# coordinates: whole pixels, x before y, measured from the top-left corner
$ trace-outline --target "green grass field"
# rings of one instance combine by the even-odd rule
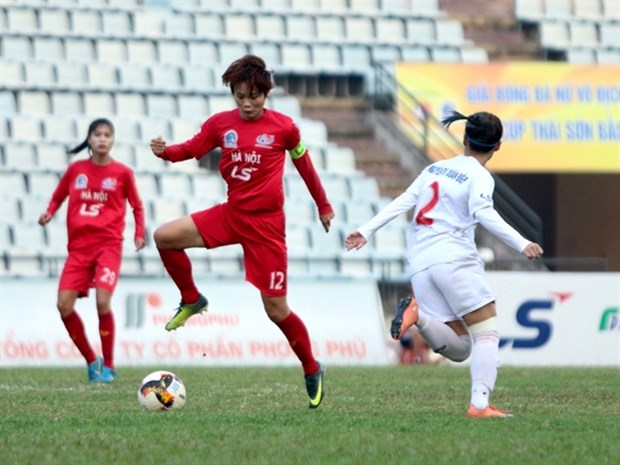
[[[121,368],[114,385],[92,385],[85,381],[85,369],[1,369],[0,463],[13,465],[130,464],[187,465],[372,464],[455,465],[508,464],[599,465],[620,463],[620,369],[502,368],[493,400],[496,405],[513,411],[515,418],[474,420],[464,417],[469,398],[469,373],[467,367],[407,367],[327,367],[326,397],[319,410],[309,410],[299,368],[217,368],[171,367]],[[148,412],[140,409],[135,392],[142,377],[157,369],[171,369],[185,381],[189,400],[182,411]]]

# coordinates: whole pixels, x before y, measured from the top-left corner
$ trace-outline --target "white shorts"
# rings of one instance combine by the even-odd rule
[[[421,311],[435,319],[444,322],[459,320],[465,315],[474,311],[495,300],[495,299],[484,273],[484,266],[482,262],[470,260],[465,261],[461,260],[457,262],[437,264],[416,273],[411,278],[412,289]]]

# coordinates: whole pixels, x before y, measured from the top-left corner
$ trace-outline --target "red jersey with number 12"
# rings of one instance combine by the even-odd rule
[[[126,201],[130,203],[134,211],[135,225],[135,238],[145,238],[144,213],[143,205],[138,193],[133,172],[128,166],[115,161],[103,166],[97,165],[89,158],[88,160],[80,160],[70,164],[53,194],[47,210],[53,216],[64,200],[69,197],[67,213],[68,246],[69,250],[105,243],[117,243],[122,241],[125,227]]]

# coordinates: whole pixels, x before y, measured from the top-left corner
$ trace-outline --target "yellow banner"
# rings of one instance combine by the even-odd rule
[[[523,63],[463,64],[426,64],[398,63],[395,77],[435,118],[440,119],[454,109],[466,115],[481,111],[488,111],[498,116],[503,121],[504,131],[502,147],[488,164],[489,169],[498,172],[529,172],[620,173],[620,66],[573,65],[565,63],[521,62]],[[457,122],[449,130],[461,141],[464,131],[464,125]],[[433,152],[433,140],[429,140],[430,151]]]

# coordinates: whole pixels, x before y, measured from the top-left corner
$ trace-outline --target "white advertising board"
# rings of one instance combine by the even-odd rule
[[[620,273],[559,273],[489,272],[488,276],[496,298],[499,331],[501,337],[500,360],[503,365],[577,366],[620,366]]]
[[[171,334],[162,329],[180,300],[176,289],[169,279],[122,279],[113,299],[117,330],[116,347],[116,364],[121,366],[167,364],[172,365],[229,366],[254,365],[297,365],[297,360],[280,331],[265,315],[257,290],[242,280],[217,280],[198,283],[210,300],[210,312],[190,319],[185,327]],[[620,273],[563,273],[489,272],[488,276],[497,300],[498,326],[502,339],[500,353],[501,365],[540,366],[620,366]],[[289,304],[307,325],[317,359],[329,365],[382,365],[396,363],[394,342],[389,339],[375,281],[357,280],[291,280],[289,288]],[[83,365],[83,360],[66,333],[55,307],[57,280],[12,280],[4,278],[0,282],[0,366],[28,366]],[[100,352],[94,296],[93,291],[89,298],[79,300],[77,306],[93,346]]]
[[[164,325],[173,314],[180,298],[174,284],[169,279],[121,279],[112,301],[116,325],[115,363],[120,366],[166,364],[179,365],[298,365],[298,361],[281,331],[266,317],[258,290],[243,280],[214,280],[199,284],[211,303],[206,314],[192,317],[182,329],[169,333],[164,330]],[[289,305],[302,319],[308,328],[315,356],[327,365],[384,365],[391,362],[392,356],[387,340],[380,299],[376,283],[371,280],[295,281],[289,282]],[[57,280],[15,280],[3,279],[1,284],[0,319],[0,366],[81,365],[84,361],[68,336],[56,308]],[[101,354],[94,294],[92,289],[89,297],[78,300],[77,309],[83,320],[90,342],[97,352]]]

